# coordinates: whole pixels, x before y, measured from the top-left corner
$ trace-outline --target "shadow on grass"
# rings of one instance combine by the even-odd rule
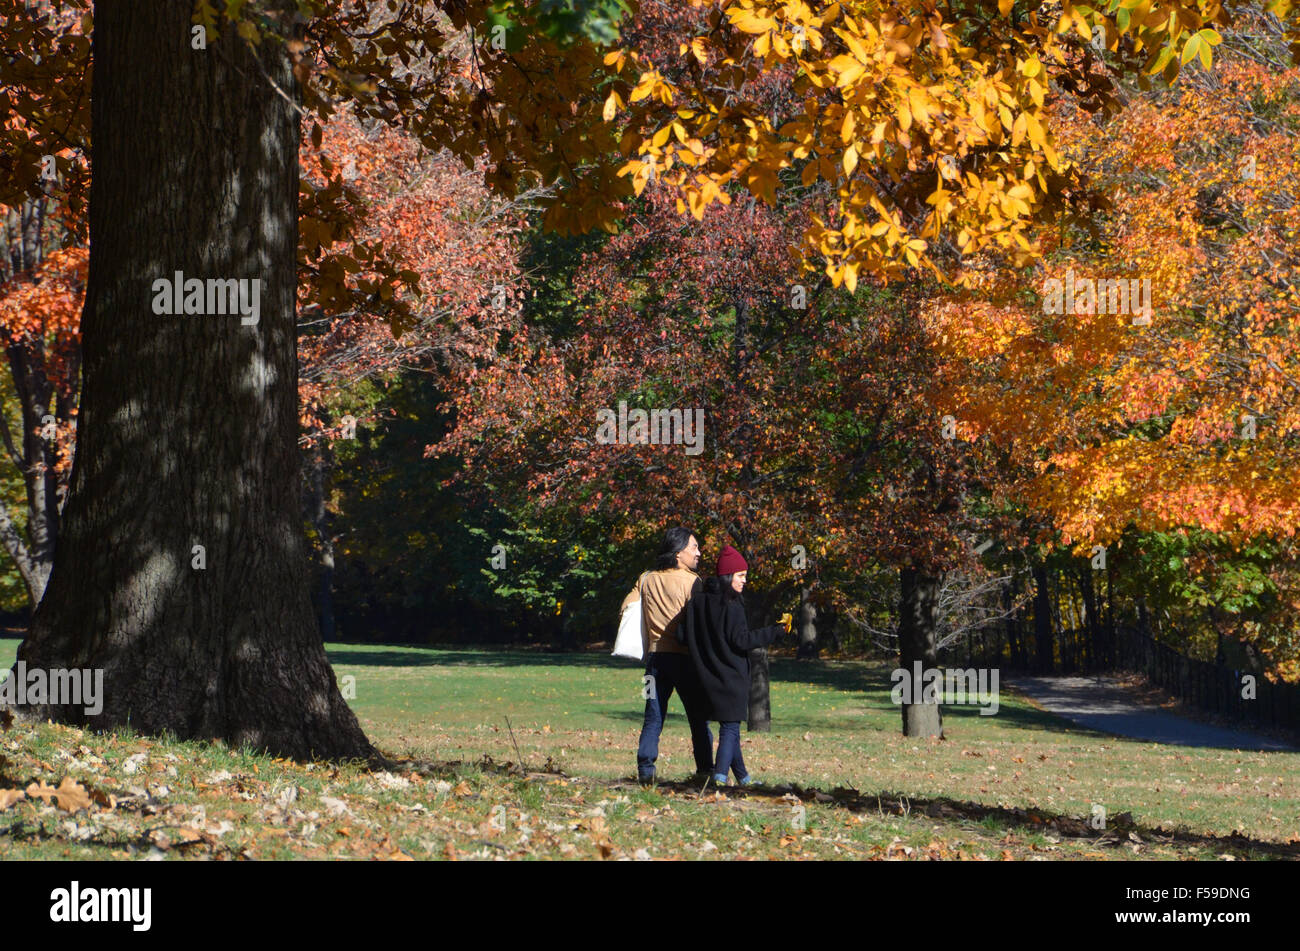
[[[1118,849],[1138,836],[1137,841],[1189,844],[1212,850],[1216,855],[1232,850],[1251,860],[1267,858],[1300,860],[1300,842],[1280,843],[1235,834],[1224,836],[1194,832],[1181,827],[1170,829],[1138,823],[1127,812],[1108,817],[1106,830],[1096,830],[1083,818],[1036,808],[1003,807],[945,797],[925,798],[889,791],[873,793],[842,787],[827,791],[791,783],[726,788],[725,795],[736,798],[795,799],[838,807],[856,813],[870,813],[930,821],[937,819],[958,822],[993,822],[1008,829],[1017,829],[1029,833],[1053,833],[1059,836],[1089,841],[1096,846]],[[390,762],[388,769],[412,769],[427,776],[451,776],[458,767],[471,765],[485,772],[522,777],[529,780],[560,777],[614,790],[641,789],[636,779],[606,780],[567,774],[555,768],[549,757],[544,767],[536,770],[510,762],[498,763],[485,753],[478,762],[431,762],[406,759]],[[657,782],[654,787],[705,800],[716,792],[709,783],[703,790],[687,782]]]
[[[608,666],[635,672],[643,668],[640,663],[622,659],[616,659],[607,654],[595,652],[579,652],[503,650],[486,648],[469,650],[426,648],[393,648],[364,649],[349,644],[335,647],[327,647],[327,656],[332,664],[381,667],[411,667],[434,666],[457,667],[585,667]]]
[[[773,733],[780,735],[809,731],[854,730],[866,734],[896,734],[901,732],[901,715],[893,704],[875,699],[868,695],[863,698],[863,703],[879,711],[893,711],[898,720],[896,725],[886,727],[864,722],[861,717],[848,715],[815,715],[811,717],[774,709],[772,717]],[[1112,742],[1126,739],[1073,726],[1053,715],[1029,708],[1009,707],[1003,705],[996,715],[999,725],[1034,732],[1076,733],[1081,739]],[[982,718],[977,707],[944,706],[943,719],[945,731],[954,733],[964,726],[972,726]],[[601,714],[615,720],[639,724],[643,721],[643,709],[603,710]],[[687,730],[687,720],[681,709],[670,701],[670,708],[664,730],[678,729]],[[753,732],[742,726],[742,734]]]

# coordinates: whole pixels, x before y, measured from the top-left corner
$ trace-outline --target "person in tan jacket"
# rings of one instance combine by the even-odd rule
[[[642,600],[643,642],[645,649],[647,698],[637,754],[638,779],[645,785],[654,781],[659,741],[669,699],[675,689],[680,693],[691,731],[697,778],[703,781],[712,774],[713,756],[707,704],[685,646],[676,638],[685,605],[702,587],[702,581],[695,571],[700,561],[700,549],[695,535],[684,527],[675,527],[667,530],[654,570],[643,574],[621,605],[620,612],[638,599]]]

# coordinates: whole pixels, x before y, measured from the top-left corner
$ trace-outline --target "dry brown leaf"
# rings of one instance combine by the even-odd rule
[[[155,847],[163,851],[170,850],[172,843],[170,838],[163,830],[154,830],[149,833],[149,839]]]
[[[70,777],[65,777],[56,791],[55,797],[56,805],[65,812],[73,813],[84,809],[88,811],[93,803],[85,788]]]
[[[0,789],[0,811],[4,811],[10,808],[16,803],[26,798],[26,794],[22,790],[16,789]]]
[[[43,800],[48,805],[57,793],[57,790],[43,781],[38,781],[30,783],[26,790],[26,795],[33,798],[38,798]]]
[[[453,788],[452,791],[455,795],[462,797],[472,794],[472,789],[466,781],[463,780]]]

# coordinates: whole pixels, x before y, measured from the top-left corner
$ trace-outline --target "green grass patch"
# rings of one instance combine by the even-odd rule
[[[1287,857],[1298,852],[1300,755],[1161,746],[1078,730],[1004,690],[996,716],[979,716],[977,707],[945,709],[946,740],[902,738],[898,708],[890,702],[887,664],[773,659],[772,732],[742,734],[746,763],[765,785],[760,791],[701,791],[676,784],[644,789],[632,782],[642,707],[640,668],[603,654],[329,645],[337,675],[355,677],[354,708],[371,739],[401,765],[377,774],[357,764],[296,764],[222,746],[20,723],[0,736],[0,787],[25,793],[0,814],[0,857],[9,858],[634,858],[1145,858]],[[694,770],[685,720],[676,698],[661,741],[660,777],[681,780]],[[1085,828],[1096,804],[1111,818],[1106,830]],[[0,641],[0,665],[12,664],[16,641]],[[1157,827],[1186,830],[1182,839],[1151,833]],[[73,810],[83,792],[92,803]]]

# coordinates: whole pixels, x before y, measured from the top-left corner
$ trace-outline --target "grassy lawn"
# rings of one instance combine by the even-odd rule
[[[44,785],[0,813],[0,857],[753,857],[938,858],[1210,858],[1300,856],[1300,754],[1161,747],[1075,729],[1004,690],[996,716],[979,716],[978,708],[945,708],[946,740],[914,740],[899,736],[899,710],[889,700],[888,666],[863,663],[772,661],[772,732],[742,734],[746,763],[766,787],[755,793],[703,794],[675,783],[642,791],[632,780],[641,717],[640,667],[602,654],[332,645],[329,654],[338,675],[356,677],[352,704],[373,742],[400,763],[382,774],[355,766],[305,766],[201,744],[20,724],[0,736],[0,806],[2,789],[27,789],[32,781],[56,787],[68,776],[100,798],[82,812],[62,807]],[[676,698],[661,742],[660,777],[678,781],[693,770],[685,721]],[[0,641],[0,664],[11,664],[17,641]],[[1106,811],[1106,830],[1088,827],[1095,805]]]

